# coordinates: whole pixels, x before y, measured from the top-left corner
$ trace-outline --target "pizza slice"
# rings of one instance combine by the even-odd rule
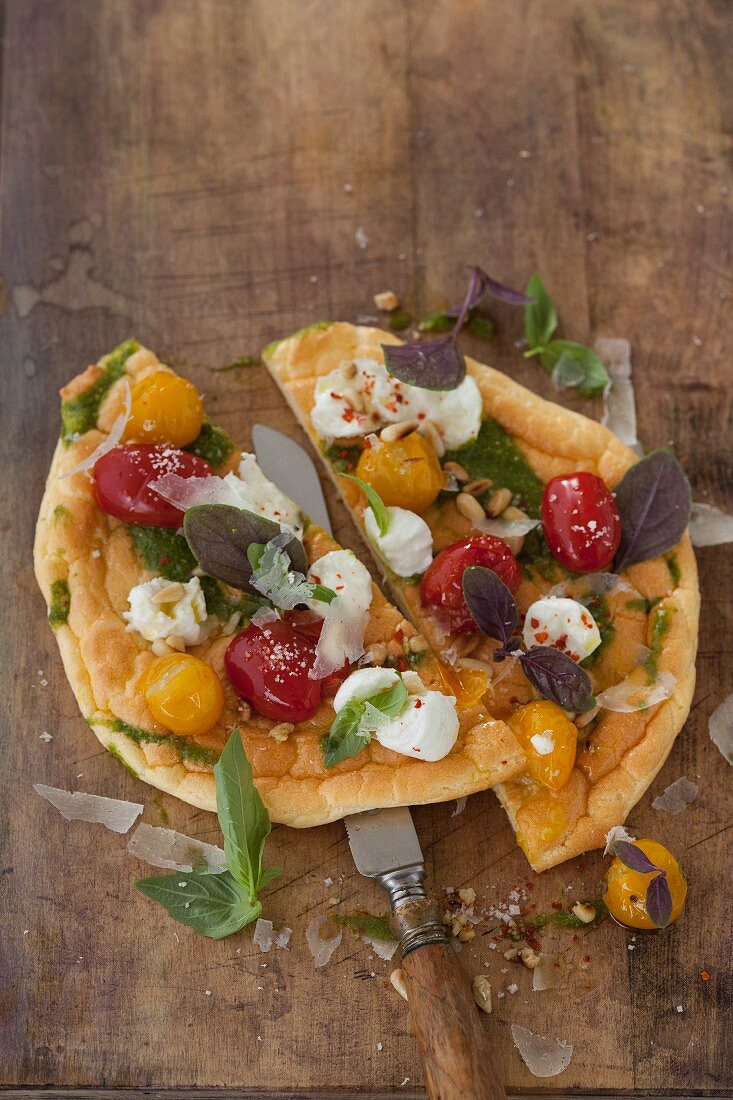
[[[695,559],[685,530],[690,494],[676,461],[659,451],[642,462],[603,425],[544,400],[493,369],[467,359],[467,377],[451,389],[429,389],[405,382],[386,369],[384,349],[402,345],[392,333],[343,323],[323,323],[268,346],[263,360],[321,457],[378,562],[396,602],[447,666],[460,675],[469,671],[486,676],[483,710],[513,728],[528,757],[524,773],[495,787],[531,865],[539,871],[601,844],[607,831],[623,820],[658,772],[687,716],[694,688],[699,600]]]
[[[262,475],[253,455],[242,454],[223,431],[208,421],[197,389],[131,340],[74,378],[61,392],[62,432],[52,462],[37,524],[34,554],[36,572],[71,687],[87,722],[104,746],[139,778],[198,807],[215,810],[213,767],[233,728],[239,727],[259,791],[273,820],[299,827],[319,824],[362,809],[454,799],[520,774],[526,758],[508,724],[482,711],[483,676],[441,664],[411,621],[389,603],[353,552],[344,550]]]

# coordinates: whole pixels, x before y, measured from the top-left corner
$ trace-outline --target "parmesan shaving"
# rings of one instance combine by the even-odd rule
[[[399,945],[398,941],[394,940],[387,940],[371,936],[366,934],[362,934],[361,939],[372,947],[375,953],[383,960],[388,961],[392,959]]]
[[[278,613],[274,608],[268,607],[260,607],[251,618],[251,623],[261,629],[268,624],[272,622],[278,621],[280,617]]]
[[[550,377],[553,384],[557,390],[575,387],[585,380],[585,372],[582,366],[568,353],[564,352],[559,358],[552,371]]]
[[[637,438],[637,421],[629,342],[624,339],[600,338],[595,343],[595,350],[605,363],[612,383],[606,387],[603,396],[604,409],[601,423],[608,427],[620,440],[639,454],[644,452]]]
[[[541,954],[539,964],[533,969],[533,991],[540,991],[561,989],[565,985],[568,974],[568,969],[565,955],[561,953],[555,954]]]
[[[524,536],[529,532],[540,525],[540,520],[528,518],[522,519],[504,520],[500,518],[492,519],[488,518],[476,520],[474,525],[481,531],[504,539]]]
[[[652,808],[659,811],[664,811],[674,815],[683,811],[696,800],[699,789],[697,785],[683,776],[671,784],[658,796],[652,801]]]
[[[335,930],[334,925],[322,914],[315,914],[307,927],[305,935],[308,946],[314,959],[314,964],[316,968],[324,967],[329,961],[335,951],[341,943],[344,934],[341,929]],[[321,934],[324,927],[335,933],[326,940]]]
[[[96,447],[92,453],[65,473],[59,476],[58,480],[64,480],[76,474],[92,468],[101,457],[110,451],[120,443],[131,412],[131,390],[129,382],[125,379],[123,383],[124,395],[124,404],[123,411],[118,415],[105,439]]]
[[[127,833],[143,810],[144,805],[78,791],[69,791],[35,783],[32,788],[42,797],[48,801],[68,820],[75,820],[101,824],[112,831],[122,834]]]
[[[570,1063],[574,1047],[566,1041],[542,1037],[519,1025],[511,1024],[512,1037],[522,1059],[529,1070],[535,1077],[542,1078],[556,1076],[565,1070]]]
[[[241,503],[234,491],[225,480],[215,475],[204,477],[194,477],[186,478],[170,471],[150,483],[149,487],[161,497],[184,512],[197,505],[220,504],[241,507]]]
[[[273,922],[259,917],[254,927],[253,943],[260,948],[261,953],[269,953],[273,946],[278,949],[286,949],[288,945],[292,931],[289,927],[284,927],[279,931],[274,929]]]
[[[703,503],[693,502],[691,510],[689,530],[693,546],[702,547],[720,545],[733,541],[733,516],[713,506]]]
[[[206,869],[215,873],[224,870],[226,866],[226,859],[224,851],[215,845],[209,844],[167,828],[156,827],[141,822],[128,842],[127,849],[133,856],[156,867],[185,872]]]
[[[669,671],[661,671],[652,684],[647,684],[640,670],[635,670],[624,680],[600,693],[597,697],[598,704],[607,710],[619,713],[629,713],[644,710],[663,701],[671,696],[677,681],[675,676]]]
[[[458,816],[464,812],[467,802],[467,796],[464,796],[456,800],[456,804],[450,816],[454,817]]]
[[[709,732],[710,738],[725,758],[729,764],[733,765],[733,694],[730,694],[711,715],[709,721]]]

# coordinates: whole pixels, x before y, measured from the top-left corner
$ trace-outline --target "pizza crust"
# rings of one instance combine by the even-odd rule
[[[101,743],[128,766],[140,779],[195,806],[214,811],[216,800],[212,765],[234,727],[240,727],[258,788],[273,821],[301,827],[318,825],[365,809],[440,801],[462,797],[520,773],[525,757],[506,723],[485,719],[477,710],[462,715],[458,743],[448,757],[435,763],[420,762],[385,749],[375,741],[356,757],[328,770],[323,766],[320,740],[335,717],[328,702],[284,742],[275,741],[268,733],[277,723],[253,714],[238,700],[224,673],[223,662],[229,636],[189,650],[211,664],[221,676],[226,700],[222,722],[204,737],[178,739],[154,721],[138,683],[154,658],[149,644],[136,633],[127,631],[122,615],[130,588],[154,575],[139,563],[125,526],[99,509],[92,497],[89,478],[82,472],[60,481],[59,477],[94,451],[123,405],[122,379],[112,386],[99,412],[98,427],[71,444],[58,443],[52,462],[36,528],[34,559],[37,580],[50,608],[53,582],[65,581],[71,594],[68,620],[54,628],[66,673],[82,713]],[[375,585],[365,644],[392,642],[398,630],[408,637],[416,631]],[[326,532],[312,524],[303,539],[311,562],[339,546]],[[127,377],[136,379],[162,367],[153,353],[143,348],[126,361]],[[95,365],[73,380],[61,392],[65,399],[86,390],[100,372]],[[429,654],[418,669],[428,685],[437,685],[437,661]],[[140,740],[136,732],[141,730],[157,740]],[[181,754],[192,747],[199,759]],[[237,454],[226,465],[236,465]]]
[[[661,597],[671,620],[657,667],[676,676],[674,695],[649,710],[628,715],[606,712],[578,756],[569,784],[556,795],[543,789],[535,790],[524,780],[499,783],[495,788],[527,857],[536,871],[546,869],[590,849],[601,846],[610,827],[622,823],[658,773],[688,715],[694,691],[699,609],[699,592],[694,554],[687,533],[675,551],[680,579],[674,584],[665,563],[660,558],[631,567],[624,576],[646,598]],[[492,368],[467,358],[467,368],[481,390],[484,414],[492,415],[511,435],[541,480],[578,470],[594,472],[612,488],[639,458],[604,426],[584,416],[547,401]],[[382,358],[381,345],[401,343],[394,334],[377,329],[338,323],[304,330],[265,349],[264,362],[319,453],[322,445],[310,419],[315,381],[349,359]],[[415,589],[391,574],[389,581],[392,593],[407,617],[420,611]],[[324,464],[359,526],[364,505],[351,485],[344,487],[328,462]],[[421,630],[434,645],[438,638],[421,622]]]

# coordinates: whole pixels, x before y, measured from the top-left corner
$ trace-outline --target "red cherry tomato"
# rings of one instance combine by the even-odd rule
[[[462,585],[463,572],[470,566],[483,566],[492,569],[513,593],[518,589],[522,577],[520,567],[507,543],[497,537],[487,534],[479,534],[449,545],[436,556],[421,581],[420,594],[423,604],[438,608],[447,629],[454,633],[463,633],[478,629],[468,610],[463,594]]]
[[[231,641],[225,655],[225,667],[231,683],[238,695],[250,703],[259,714],[280,721],[299,723],[313,716],[321,701],[322,681],[309,678],[308,674],[315,661],[315,644],[310,638],[296,630],[288,623],[282,620],[259,627],[251,624]]]
[[[621,540],[621,520],[617,505],[608,488],[600,477],[586,472],[554,477],[545,487],[542,505],[542,524],[549,548],[558,561],[568,570],[580,573],[604,570],[613,560]]]
[[[183,512],[149,488],[149,483],[169,472],[185,478],[210,476],[215,472],[204,459],[166,445],[132,444],[118,446],[109,451],[96,462],[93,471],[95,499],[102,509],[115,517],[137,525],[176,528],[183,523]]]

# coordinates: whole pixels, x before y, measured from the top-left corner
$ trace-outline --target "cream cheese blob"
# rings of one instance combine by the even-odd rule
[[[523,640],[526,648],[536,645],[545,645],[559,650],[578,662],[589,656],[601,643],[600,631],[590,611],[582,604],[568,597],[546,596],[534,602],[527,610],[523,630]]]
[[[385,720],[374,733],[375,739],[386,748],[411,757],[428,761],[436,761],[446,757],[456,743],[459,727],[455,698],[427,689],[416,672],[408,670],[401,675],[409,694],[404,708],[400,714]],[[391,688],[398,682],[400,675],[393,669],[374,667],[354,670],[340,687],[334,699],[334,709],[337,713],[352,700],[363,701]]]
[[[132,588],[128,596],[130,610],[121,613],[128,624],[127,631],[136,630],[148,641],[166,640],[171,637],[179,638],[185,645],[196,645],[203,641],[209,633],[206,626],[207,614],[204,594],[198,577],[193,577],[187,582],[174,582],[162,577],[157,577]]]
[[[432,550],[433,542],[432,533],[427,523],[418,514],[399,507],[391,506],[386,509],[389,519],[389,526],[385,535],[381,534],[371,507],[367,507],[364,514],[364,524],[366,533],[385,562],[394,573],[401,577],[409,577],[424,573],[432,562]]]
[[[311,415],[313,424],[320,436],[328,438],[350,438],[370,433],[387,424],[413,419],[419,422],[429,419],[449,449],[458,447],[477,436],[482,419],[482,398],[476,382],[469,376],[454,390],[437,391],[409,385],[390,375],[384,363],[369,359],[357,359],[343,364],[318,380],[314,391],[315,405]]]
[[[274,483],[265,476],[258,464],[254,454],[246,453],[242,455],[237,474],[230,472],[222,479],[232,492],[237,506],[265,516],[287,527],[300,537],[304,528],[303,514],[296,504],[281,492]]]

